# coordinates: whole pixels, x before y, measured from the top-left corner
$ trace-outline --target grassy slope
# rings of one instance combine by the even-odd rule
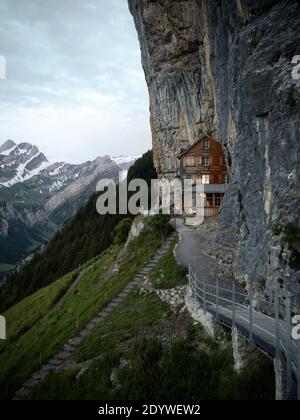
[[[139,399],[143,400],[154,399],[272,399],[274,392],[273,366],[264,360],[253,361],[240,376],[233,372],[230,342],[227,349],[221,348],[212,340],[206,337],[200,325],[196,325],[186,312],[174,311],[154,294],[140,295],[137,287],[119,307],[83,341],[76,354],[76,358],[80,365],[77,369],[58,374],[53,372],[41,386],[34,389],[30,399]],[[115,245],[89,264],[75,290],[67,296],[62,305],[46,319],[37,322],[55,303],[73,280],[75,274],[71,273],[16,305],[7,314],[11,330],[16,339],[6,343],[0,354],[0,379],[1,399],[10,398],[18,388],[39,366],[40,351],[44,361],[54,354],[118,293],[160,245],[162,235],[150,230],[131,242],[128,254],[123,258],[118,274],[112,271],[122,246]],[[172,250],[161,259],[158,266],[151,274],[153,283],[168,287],[180,284],[185,281],[185,271],[177,265]],[[116,371],[121,388],[112,387],[111,378],[112,371]],[[78,380],[76,376],[79,370],[86,362],[88,369]],[[120,360],[128,360],[130,364],[120,369]],[[36,327],[21,335],[32,323]],[[21,320],[23,311],[28,314]]]
[[[1,272],[5,272],[13,270],[15,267],[15,265],[8,264],[4,263],[0,263],[0,270]]]
[[[88,337],[83,341],[77,353],[78,362],[90,361],[87,371],[77,380],[78,369],[61,373],[52,373],[41,386],[34,390],[29,399],[72,400],[109,400],[113,399],[124,400],[164,400],[247,399],[273,399],[273,380],[272,365],[268,362],[259,360],[254,363],[239,376],[233,372],[231,349],[229,342],[227,349],[223,349],[205,335],[200,325],[195,325],[187,313],[174,313],[166,303],[162,303],[155,294],[141,296],[136,289],[130,294],[125,302],[114,310],[112,314]],[[116,377],[121,387],[113,387],[111,380],[113,370],[117,373]],[[168,327],[176,330],[179,336],[172,340],[168,335]],[[120,360],[128,362],[120,369]]]
[[[155,295],[145,296],[141,296],[136,289],[119,308],[114,311],[111,316],[98,326],[98,328],[89,336],[84,339],[79,348],[77,354],[77,361],[82,362],[96,357],[107,351],[107,349],[113,349],[131,339],[141,332],[145,328],[157,323],[162,317],[169,314],[169,306],[165,303],[161,302]]]
[[[150,274],[150,278],[152,283],[155,288],[162,289],[169,289],[179,285],[183,285],[187,283],[187,279],[186,276],[187,272],[185,268],[178,264],[174,256],[174,250],[178,242],[178,239],[176,239],[173,245],[170,249],[161,259],[154,270]]]
[[[23,334],[30,328],[37,323],[37,321],[43,317],[64,294],[77,276],[78,272],[75,272],[68,274],[51,285],[40,290],[32,296],[26,298],[7,311],[4,315],[7,322],[7,335],[10,343]],[[3,342],[0,349],[4,347]]]
[[[117,399],[122,400],[147,400],[151,399],[166,400],[245,399],[272,399],[274,394],[274,379],[272,364],[262,358],[255,360],[240,374],[234,373],[230,341],[225,349],[220,347],[204,334],[202,327],[194,322],[186,312],[174,311],[170,306],[159,299],[156,294],[141,295],[137,287],[120,306],[94,330],[92,334],[83,340],[76,354],[78,368],[62,373],[53,373],[31,394],[30,399],[105,400]],[[157,285],[157,277],[165,287],[181,285],[185,280],[185,271],[177,265],[172,249],[160,261],[158,266],[151,274],[152,282]],[[121,387],[112,386],[111,378],[113,371]],[[87,368],[78,380],[77,375],[81,367]],[[122,360],[123,367],[119,368]]]
[[[37,324],[35,328],[21,337],[15,342],[6,344],[0,355],[0,380],[1,398],[8,398],[39,366],[40,352],[44,361],[60,350],[67,341],[73,336],[119,292],[143,266],[148,259],[161,244],[161,237],[150,230],[148,233],[137,238],[131,243],[128,256],[122,261],[118,274],[113,272],[116,258],[120,251],[121,247],[116,245],[112,247],[107,251],[95,262],[91,264],[90,269],[81,279],[73,293],[67,297],[62,306],[47,319]],[[36,320],[34,313],[39,311],[40,303],[36,293],[26,302],[21,302],[19,308],[26,307],[28,311],[28,319]],[[19,331],[25,326],[18,324],[18,307],[11,309],[15,320],[9,327],[12,331]],[[59,283],[57,281],[53,286],[58,294]]]

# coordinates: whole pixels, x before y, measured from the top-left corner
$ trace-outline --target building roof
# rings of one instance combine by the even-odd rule
[[[197,145],[206,138],[220,145],[221,145],[217,140],[210,136],[206,134],[202,136],[197,140],[197,141],[186,150],[177,157],[179,159],[185,155],[189,152]]]

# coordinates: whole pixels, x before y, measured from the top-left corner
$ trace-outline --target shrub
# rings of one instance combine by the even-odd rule
[[[124,219],[118,223],[114,230],[114,242],[118,244],[123,244],[127,240],[129,232],[131,228],[132,223],[132,219],[128,218]]]
[[[152,217],[150,221],[150,225],[154,232],[159,235],[166,236],[170,233],[172,232],[173,228],[170,223],[170,216],[168,215],[159,214]]]

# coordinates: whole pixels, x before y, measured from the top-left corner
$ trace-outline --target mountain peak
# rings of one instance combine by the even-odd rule
[[[5,141],[0,147],[0,155],[3,152],[5,152],[17,146],[17,144],[12,140],[9,139]]]

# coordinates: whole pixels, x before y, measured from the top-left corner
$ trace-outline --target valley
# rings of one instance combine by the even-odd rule
[[[28,260],[33,257],[30,254],[51,238],[64,222],[86,203],[95,190],[96,184],[100,179],[105,178],[116,180],[126,177],[127,171],[137,157],[124,157],[112,158],[108,156],[98,157],[93,161],[77,165],[62,162],[50,163],[45,156],[37,147],[27,143],[17,144],[11,140],[7,140],[0,148],[0,277],[10,272],[24,259]]]

